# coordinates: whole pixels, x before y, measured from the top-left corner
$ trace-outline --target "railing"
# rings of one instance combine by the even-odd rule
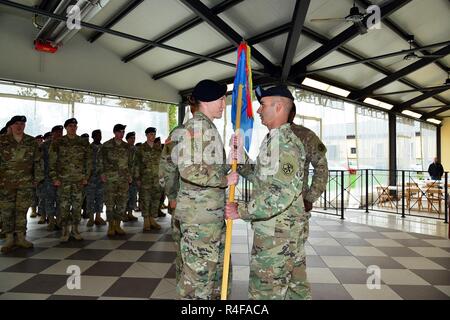
[[[443,220],[448,224],[449,210],[449,190],[450,186],[449,173],[445,172],[441,181],[427,179],[428,173],[423,171],[397,170],[360,169],[358,170],[330,170],[326,189],[314,206],[314,211],[337,216],[344,220],[345,210],[363,210],[367,213],[375,211],[399,214],[403,217],[414,216]],[[252,184],[245,179],[241,179],[236,192],[238,202],[250,202],[252,191]],[[312,171],[309,176],[311,184]]]

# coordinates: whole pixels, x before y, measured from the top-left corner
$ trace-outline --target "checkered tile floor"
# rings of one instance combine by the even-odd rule
[[[106,227],[82,228],[85,241],[60,244],[58,232],[47,232],[45,227],[37,224],[37,219],[29,219],[28,237],[35,243],[34,250],[17,250],[6,256],[0,254],[0,299],[176,299],[175,282],[175,248],[170,233],[170,215],[159,220],[162,230],[142,234],[142,217],[139,222],[124,224],[128,235],[112,240],[106,237]],[[450,240],[432,236],[352,223],[332,218],[319,217],[313,214],[311,221],[310,236],[306,248],[308,278],[311,284],[314,299],[450,299]],[[252,232],[249,225],[241,221],[234,223],[232,257],[234,275],[231,299],[247,299],[249,260]],[[366,284],[368,279],[367,266],[377,265],[381,271],[381,285],[379,289],[369,290]],[[66,269],[72,265],[78,266],[81,271],[81,289],[69,290],[66,284],[69,276]]]

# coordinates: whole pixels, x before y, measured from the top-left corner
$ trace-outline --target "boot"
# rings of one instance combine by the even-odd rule
[[[89,229],[91,227],[94,226],[94,220],[92,216],[91,216],[88,221],[86,225]]]
[[[161,228],[161,227],[156,221],[153,217],[149,217],[151,229],[160,230]]]
[[[47,227],[47,231],[54,231],[56,228],[56,221],[54,217],[52,216],[50,216],[49,219],[49,223]]]
[[[6,254],[10,252],[14,249],[14,234],[12,233],[7,233],[6,236],[6,240],[4,244],[1,249],[1,252],[4,254]]]
[[[95,225],[106,225],[106,223],[102,218],[100,213],[97,213],[95,219]]]
[[[151,229],[150,221],[150,217],[146,216],[148,217],[144,217],[144,224],[143,231],[150,231]]]
[[[25,236],[23,232],[17,232],[17,236],[16,245],[21,248],[25,248],[26,249],[31,248],[33,247],[33,243],[30,242],[25,239]]]
[[[69,241],[70,235],[70,225],[66,225],[62,227],[62,235],[60,239],[60,241],[64,243]]]
[[[38,224],[45,224],[47,220],[46,218],[46,214],[44,212],[41,216],[40,221],[39,219]]]
[[[108,227],[107,236],[112,237],[110,236],[115,236],[115,220],[109,220],[108,223]]]
[[[121,221],[119,220],[115,220],[114,229],[117,235],[123,235],[127,234],[125,232],[120,226]]]
[[[37,216],[36,208],[35,206],[31,207],[32,211],[32,212],[30,216],[30,218],[36,218]]]
[[[158,213],[158,217],[164,217],[167,215],[161,211],[161,208]]]
[[[72,226],[72,236],[76,239],[74,240],[80,241],[84,240],[83,239],[78,229],[78,224],[76,224]]]
[[[138,219],[137,217],[133,216],[132,210],[129,210],[127,213],[128,221],[137,221]]]

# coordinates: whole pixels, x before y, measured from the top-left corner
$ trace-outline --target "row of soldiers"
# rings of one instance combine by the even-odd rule
[[[242,134],[232,136],[230,156],[226,162],[221,137],[213,121],[222,117],[225,106],[227,87],[212,80],[202,80],[196,86],[189,101],[193,117],[171,133],[164,148],[160,164],[160,181],[168,197],[172,216],[172,235],[177,246],[176,269],[177,291],[183,299],[220,299],[224,255],[225,219],[242,219],[251,223],[254,231],[253,247],[251,253],[249,291],[249,298],[270,300],[291,299],[310,299],[311,295],[306,273],[306,258],[304,245],[308,237],[310,212],[313,206],[325,189],[328,178],[328,167],[326,157],[326,147],[312,131],[293,122],[296,114],[294,98],[286,86],[277,86],[264,90],[258,87],[255,93],[261,105],[257,112],[269,132],[261,145],[258,157],[254,163],[243,150]],[[251,200],[243,205],[226,202],[226,189],[238,182],[240,175],[246,178],[253,184]],[[201,161],[181,161],[173,159],[175,148],[183,150],[192,150],[191,157],[200,155]],[[217,164],[204,156],[212,153],[223,155],[223,161]],[[229,159],[239,161],[238,172],[230,172]],[[267,157],[277,153],[278,157],[273,167],[267,167]],[[311,163],[314,168],[312,183],[308,183],[309,167]],[[228,283],[232,283],[230,271]]]
[[[52,129],[51,138],[40,146],[36,139],[24,133],[27,120],[25,116],[14,116],[9,122],[0,138],[0,209],[2,228],[6,240],[0,251],[7,253],[18,247],[29,248],[33,246],[25,237],[27,220],[26,215],[33,202],[35,189],[40,191],[42,212],[49,218],[49,229],[57,224],[57,218],[62,230],[61,242],[67,242],[71,236],[77,240],[82,240],[79,228],[82,206],[85,194],[89,219],[88,226],[104,223],[101,217],[104,201],[108,225],[107,236],[124,235],[125,231],[121,227],[121,221],[132,221],[137,219],[131,214],[135,203],[136,191],[129,192],[134,182],[140,193],[139,202],[144,220],[144,230],[161,229],[160,225],[154,220],[158,217],[161,200],[161,191],[158,180],[159,159],[162,151],[161,146],[156,143],[156,128],[148,127],[145,132],[148,141],[135,148],[123,140],[126,126],[121,124],[115,125],[113,129],[114,137],[101,145],[101,132],[97,130],[93,132],[94,142],[90,145],[88,140],[77,135],[77,120],[73,117],[63,123],[67,134],[63,136],[63,126],[56,126]],[[132,139],[133,133],[127,138]]]

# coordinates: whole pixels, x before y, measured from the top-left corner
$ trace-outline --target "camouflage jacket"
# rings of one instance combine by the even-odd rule
[[[79,182],[85,179],[88,180],[91,174],[92,168],[92,153],[88,142],[82,138],[78,136],[70,138],[66,135],[57,141],[51,143],[49,151],[49,176],[52,181],[59,180],[62,182]]]
[[[258,157],[255,165],[250,165],[247,158],[247,165],[239,165],[238,169],[240,174],[253,183],[253,191],[252,200],[245,206],[239,207],[239,214],[242,219],[252,221],[258,221],[267,220],[280,215],[287,219],[297,218],[302,215],[304,211],[303,200],[302,196],[305,152],[303,145],[290,128],[288,124],[284,124],[280,128],[271,130],[271,131],[262,143]]]
[[[37,183],[43,180],[43,169],[40,162],[41,154],[39,147],[34,138],[28,135],[24,134],[23,140],[19,143],[14,139],[13,135],[4,135],[0,136],[0,188],[10,189],[25,188],[33,187],[34,183]]]
[[[118,144],[113,137],[103,144],[99,151],[98,166],[98,172],[100,176],[103,175],[106,177],[108,182],[129,182],[132,177],[132,173],[133,165],[131,148],[126,142],[122,141]]]
[[[195,113],[194,117],[186,122],[183,136],[173,152],[172,155],[176,154],[180,157],[173,159],[177,165],[180,175],[180,187],[177,198],[176,216],[183,222],[197,224],[214,223],[223,221],[223,210],[225,203],[225,191],[227,187],[227,182],[226,175],[230,167],[226,162],[226,156],[223,147],[223,143],[215,125],[202,113],[198,111]]]
[[[133,177],[136,181],[140,181],[142,185],[152,185],[154,184],[159,185],[158,181],[159,165],[161,154],[161,149],[156,148],[155,146],[151,146],[145,141],[137,150],[135,155],[134,168],[134,173]]]
[[[318,200],[322,193],[325,191],[328,180],[328,166],[326,156],[327,149],[322,142],[312,130],[296,124],[291,124],[291,128],[294,133],[302,142],[305,148],[306,156],[304,168],[303,195],[304,199],[312,203]],[[309,174],[309,166],[311,163],[314,169],[311,186],[309,184],[308,178]]]
[[[180,186],[179,181],[180,177],[177,165],[173,161],[171,154],[175,147],[178,143],[178,139],[173,139],[173,135],[177,136],[177,131],[184,129],[184,125],[181,125],[172,130],[164,145],[161,155],[159,166],[159,182],[169,200],[175,200]]]

